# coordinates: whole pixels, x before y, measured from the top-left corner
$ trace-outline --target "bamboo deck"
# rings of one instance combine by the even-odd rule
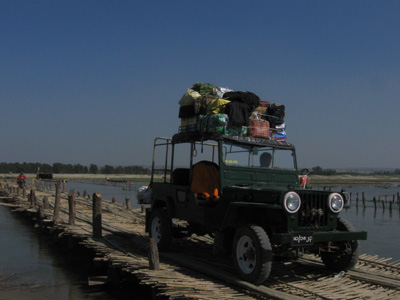
[[[0,191],[3,195],[0,204],[29,217],[37,223],[39,228],[54,239],[72,249],[82,247],[92,249],[95,254],[94,261],[107,266],[107,281],[111,283],[128,278],[152,290],[152,299],[287,299],[386,299],[400,299],[400,278],[398,267],[393,263],[394,273],[386,276],[387,282],[391,282],[392,286],[377,286],[378,279],[367,288],[365,284],[356,286],[354,282],[362,282],[366,279],[354,279],[347,290],[343,288],[338,290],[336,285],[342,281],[332,282],[332,275],[328,275],[318,266],[316,272],[307,265],[280,264],[277,272],[273,273],[271,280],[264,285],[258,286],[239,280],[235,274],[229,258],[217,258],[212,256],[212,238],[195,236],[182,240],[174,240],[172,252],[160,253],[160,269],[156,271],[149,268],[148,248],[149,239],[144,229],[144,214],[138,209],[128,209],[121,204],[102,200],[102,237],[93,238],[92,216],[93,212],[92,199],[88,196],[76,198],[76,225],[69,225],[68,193],[61,193],[61,204],[58,220],[54,222],[55,191],[35,189],[35,199],[24,198],[13,183],[0,183]],[[44,219],[39,219],[37,204],[43,201],[44,197],[48,198],[50,207],[44,211]],[[365,259],[387,266],[389,262],[376,259]],[[359,266],[366,272],[371,272],[371,268],[367,264]],[[361,276],[353,273],[354,277]],[[350,273],[346,279],[350,279]]]

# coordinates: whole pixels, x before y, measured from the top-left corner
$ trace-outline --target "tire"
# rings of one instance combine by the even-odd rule
[[[263,228],[255,225],[247,225],[249,226],[244,226],[238,229],[233,240],[233,255],[234,261],[238,274],[242,279],[258,285],[264,282],[268,277],[271,271],[272,257],[272,249],[271,244],[267,235]]]
[[[358,240],[350,240],[352,241],[337,242],[333,242],[332,245],[337,247],[337,250],[330,252],[327,251],[321,252],[321,258],[323,262],[327,268],[336,271],[345,271],[353,268],[357,264],[360,251],[359,244]],[[338,219],[338,230],[341,231],[351,232],[356,230],[351,223],[344,219]]]
[[[172,220],[168,216],[167,210],[163,207],[159,207],[154,210],[151,214],[150,219],[150,237],[154,238],[160,251],[165,251],[169,249],[171,245],[172,239]]]

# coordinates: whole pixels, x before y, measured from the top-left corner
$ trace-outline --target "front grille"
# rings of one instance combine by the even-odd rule
[[[306,230],[319,228],[320,229],[327,227],[328,223],[328,212],[329,208],[327,206],[327,195],[323,193],[300,193],[301,200],[302,202],[301,207],[298,213],[298,226]]]

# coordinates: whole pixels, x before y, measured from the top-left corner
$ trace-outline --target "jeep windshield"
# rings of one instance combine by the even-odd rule
[[[228,141],[224,141],[222,150],[223,156],[224,165],[238,167],[257,168],[281,169],[286,170],[297,170],[295,156],[293,149],[281,148],[274,146],[251,145],[239,144]]]

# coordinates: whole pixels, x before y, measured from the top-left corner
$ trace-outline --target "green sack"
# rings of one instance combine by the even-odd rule
[[[214,89],[220,90],[218,89],[220,88],[216,86],[208,83],[202,83],[198,82],[193,85],[192,89],[198,92],[202,95],[211,94],[209,95],[214,95]]]

